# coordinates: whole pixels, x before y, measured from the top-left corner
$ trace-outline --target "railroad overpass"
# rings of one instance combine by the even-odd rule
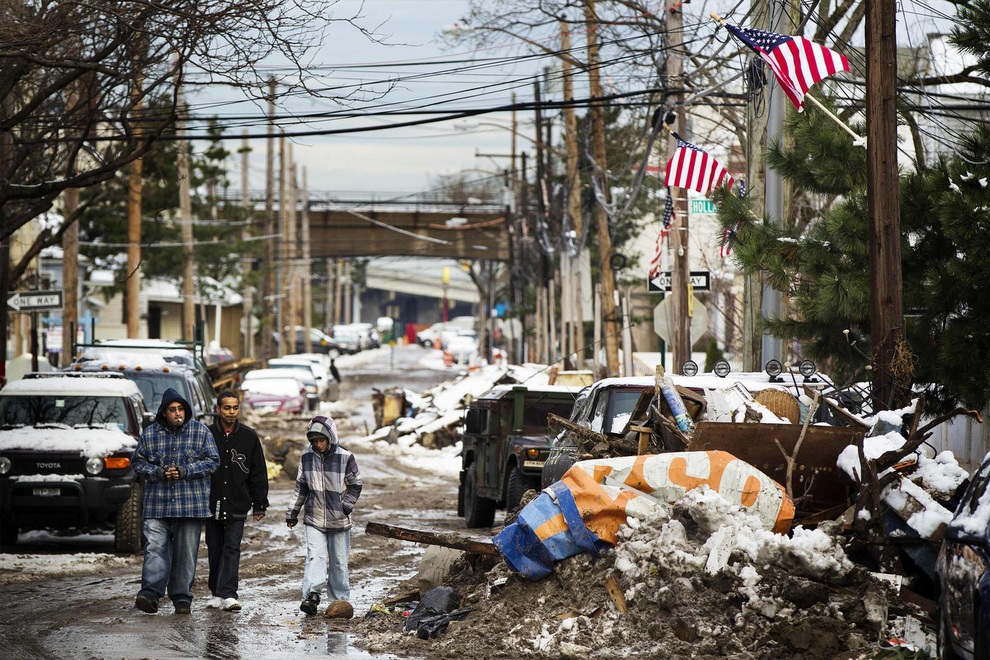
[[[465,260],[509,261],[511,256],[507,206],[492,204],[461,204],[445,202],[348,201],[316,200],[309,201],[310,255],[314,259],[378,256],[438,257]]]

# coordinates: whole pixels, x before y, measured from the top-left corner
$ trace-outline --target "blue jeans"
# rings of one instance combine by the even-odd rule
[[[156,603],[167,593],[173,604],[181,602],[192,603],[192,593],[202,522],[201,518],[152,518],[144,520],[143,528],[147,543],[145,548],[142,572],[142,587],[138,594],[152,598]]]
[[[350,596],[348,569],[348,558],[350,542],[350,530],[324,532],[306,524],[305,528],[307,553],[303,581],[303,600],[311,593],[320,594],[325,585],[330,600],[349,600]]]
[[[209,569],[208,586],[212,595],[222,598],[238,598],[239,566],[242,539],[245,520],[231,520],[225,523],[210,518],[205,520],[205,538],[208,550]]]

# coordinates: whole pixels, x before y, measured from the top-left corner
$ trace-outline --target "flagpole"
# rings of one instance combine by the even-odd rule
[[[866,138],[859,135],[854,131],[838,117],[812,96],[809,94],[802,94],[803,98],[810,101],[848,133],[853,137],[853,146],[860,146],[866,149]],[[727,22],[715,12],[711,12],[710,17],[717,22],[720,26],[725,27]],[[779,77],[775,76],[779,84],[784,85]]]

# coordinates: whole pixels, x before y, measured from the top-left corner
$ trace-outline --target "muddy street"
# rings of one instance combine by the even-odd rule
[[[291,531],[284,523],[284,513],[291,498],[294,474],[281,474],[271,482],[269,514],[259,524],[249,521],[245,528],[239,590],[243,610],[237,614],[208,608],[206,545],[201,544],[191,616],[176,616],[166,599],[157,615],[142,614],[133,605],[140,583],[141,557],[113,554],[113,534],[64,536],[41,532],[24,533],[17,545],[4,547],[0,559],[0,643],[6,658],[227,658],[234,657],[275,658],[320,655],[344,658],[390,658],[389,653],[370,654],[355,647],[353,626],[375,602],[415,575],[424,547],[364,533],[368,521],[429,529],[463,529],[463,521],[455,517],[456,471],[435,472],[404,461],[401,457],[377,454],[371,444],[358,441],[375,427],[370,400],[372,389],[399,386],[421,392],[455,376],[427,350],[414,346],[378,349],[336,360],[343,377],[339,401],[328,405],[339,426],[343,444],[356,453],[365,487],[353,516],[350,565],[355,621],[333,621],[320,616],[306,617],[299,609],[305,548],[302,524]],[[303,430],[308,417],[255,423],[267,449],[305,442]]]

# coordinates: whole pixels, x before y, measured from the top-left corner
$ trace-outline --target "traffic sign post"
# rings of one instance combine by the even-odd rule
[[[41,311],[60,310],[63,305],[62,290],[54,291],[17,291],[10,294],[7,299],[7,308],[16,312],[34,312]]]
[[[662,339],[667,342],[671,341],[673,336],[673,324],[678,321],[672,315],[673,304],[670,298],[665,298],[654,308],[654,332]],[[706,308],[703,302],[695,296],[693,307],[693,313],[690,319],[690,330],[692,343],[696,341],[708,330],[709,316]]]
[[[648,282],[648,291],[655,292],[668,291],[672,291],[672,271],[663,271],[658,276],[651,278]],[[710,271],[691,271],[690,276],[690,284],[694,291],[710,291]]]

